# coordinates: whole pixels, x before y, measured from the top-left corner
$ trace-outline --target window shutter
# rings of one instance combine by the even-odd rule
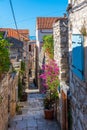
[[[77,76],[82,80],[84,79],[84,58],[83,45],[83,36],[79,34],[73,34],[72,37],[72,70],[75,74]]]

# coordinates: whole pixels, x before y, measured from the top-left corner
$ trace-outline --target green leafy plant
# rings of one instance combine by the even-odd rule
[[[16,69],[12,66],[12,73],[16,73],[17,71],[18,70],[14,70]]]
[[[56,103],[57,98],[58,100],[58,93],[56,88],[56,91],[52,91],[52,90],[49,91],[49,95],[47,96],[46,94],[46,97],[44,99],[44,107],[45,109],[49,109],[53,108],[54,104],[55,103]]]
[[[25,71],[25,62],[23,61],[21,61],[21,70],[24,71]]]
[[[16,105],[16,111],[17,113],[20,109],[20,107],[17,103]]]
[[[23,61],[21,61],[21,66],[20,73],[23,75],[25,71],[25,62]]]
[[[53,40],[53,36],[51,35],[47,35],[43,37],[43,48],[46,53],[48,53],[50,58],[53,59],[54,55],[54,49]]]
[[[0,94],[0,105],[2,102],[3,98]]]
[[[16,104],[16,110],[17,114],[20,114],[18,115],[22,114],[21,106],[18,104]]]
[[[0,33],[0,75],[1,77],[2,73],[4,73],[8,71],[10,67],[10,63],[9,54],[9,48],[10,44],[7,42],[9,41],[3,38],[3,33]]]
[[[47,97],[45,98],[44,99],[44,108],[47,109],[51,109],[52,107],[52,103],[53,103],[51,99]]]

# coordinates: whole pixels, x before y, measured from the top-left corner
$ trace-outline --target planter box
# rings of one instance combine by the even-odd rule
[[[44,111],[45,119],[52,120],[54,117],[54,110],[52,109],[47,110],[49,109],[45,109]]]

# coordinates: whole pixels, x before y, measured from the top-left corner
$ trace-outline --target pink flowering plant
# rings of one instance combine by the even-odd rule
[[[59,69],[55,61],[54,60],[50,60],[50,62],[48,64],[42,65],[42,68],[43,72],[40,76],[40,77],[42,80],[42,84],[44,89],[43,92],[48,92],[48,90],[50,94],[49,99],[47,99],[49,98],[45,99],[45,103],[47,103],[47,101],[51,102],[51,103],[56,99],[58,98],[58,94],[57,89],[59,85],[59,81],[58,77],[59,73]],[[51,106],[49,102],[48,104]]]

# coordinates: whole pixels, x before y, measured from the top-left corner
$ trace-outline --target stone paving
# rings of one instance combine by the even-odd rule
[[[44,95],[40,94],[29,94],[28,96],[28,100],[25,106],[22,110],[22,115],[17,115],[11,120],[10,124],[10,128],[7,130],[60,130],[60,129],[57,123],[55,122],[57,121],[52,120],[52,121],[44,119],[43,103],[43,101]]]

